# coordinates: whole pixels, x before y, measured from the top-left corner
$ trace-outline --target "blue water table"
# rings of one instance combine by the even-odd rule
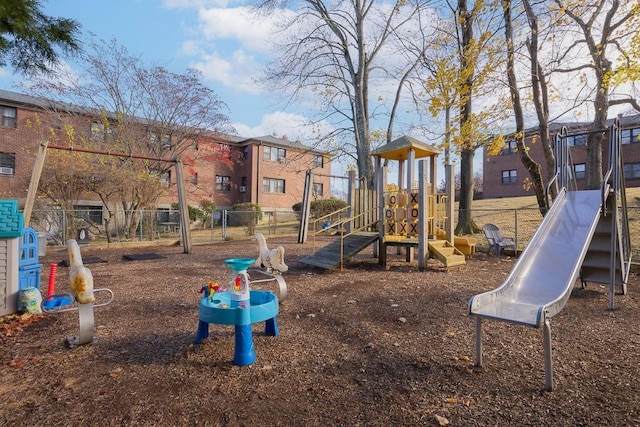
[[[250,265],[254,264],[255,259],[247,258],[233,258],[224,261],[231,268],[232,272],[228,290],[217,292],[209,287],[204,288],[204,297],[200,300],[199,311],[199,321],[194,343],[199,344],[201,340],[209,337],[209,324],[235,325],[235,346],[233,364],[241,366],[249,365],[255,362],[256,356],[253,345],[251,324],[265,321],[265,334],[269,336],[278,336],[278,330],[276,322],[279,307],[277,295],[269,291],[257,290],[251,290],[247,270]]]

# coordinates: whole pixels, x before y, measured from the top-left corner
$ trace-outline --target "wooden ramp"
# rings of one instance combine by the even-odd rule
[[[300,261],[305,264],[316,267],[323,268],[329,270],[340,266],[341,240],[339,235],[334,240],[318,250],[313,254],[307,256]],[[379,236],[377,232],[357,232],[344,237],[343,262],[346,262],[373,243],[378,240]]]

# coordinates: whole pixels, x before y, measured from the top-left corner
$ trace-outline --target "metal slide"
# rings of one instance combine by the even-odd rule
[[[603,202],[602,192],[598,190],[568,191],[563,187],[550,209],[504,283],[497,289],[474,296],[469,301],[469,314],[473,315],[475,331],[475,366],[482,366],[482,317],[532,326],[543,329],[545,376],[545,389],[551,391],[553,387],[553,363],[552,359],[550,318],[556,314],[563,308],[570,296],[582,264],[599,221]]]
[[[497,289],[474,296],[469,302],[469,314],[541,328],[547,319],[555,315],[563,308],[570,296],[600,217],[602,199],[600,190],[570,191],[563,189],[503,284]]]
[[[545,389],[551,391],[553,387],[553,369],[550,319],[563,308],[570,296],[576,280],[582,269],[581,281],[609,282],[610,286],[609,309],[613,309],[613,296],[616,283],[622,284],[624,294],[631,258],[630,240],[624,181],[624,170],[621,149],[622,143],[619,117],[609,128],[609,168],[605,176],[601,190],[578,190],[565,127],[554,141],[554,154],[556,162],[556,175],[547,185],[547,197],[552,184],[557,181],[559,193],[534,235],[503,284],[495,290],[479,294],[471,298],[468,305],[469,314],[474,318],[475,336],[475,366],[482,366],[482,319],[486,318],[516,323],[543,329],[545,376]]]

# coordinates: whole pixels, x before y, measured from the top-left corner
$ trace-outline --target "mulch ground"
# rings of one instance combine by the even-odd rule
[[[280,306],[277,337],[265,336],[263,323],[252,325],[256,362],[248,366],[233,366],[234,327],[211,325],[209,338],[195,346],[200,290],[210,279],[226,285],[230,272],[223,262],[227,258],[257,256],[257,243],[247,240],[194,247],[194,253],[186,255],[179,246],[82,248],[83,256],[100,258],[108,262],[89,264],[97,288],[110,288],[116,296],[110,305],[95,308],[96,342],[72,349],[65,347],[64,339],[78,333],[78,312],[0,317],[0,425],[208,426],[389,426],[428,425],[476,426],[640,425],[640,332],[640,294],[637,275],[632,275],[627,296],[615,295],[615,311],[607,310],[607,289],[601,285],[576,286],[566,308],[552,319],[554,392],[544,392],[542,330],[500,322],[484,321],[484,367],[473,367],[474,341],[473,320],[467,315],[467,303],[473,295],[499,286],[514,265],[514,259],[479,253],[464,266],[445,270],[433,259],[423,273],[390,248],[388,268],[379,266],[369,250],[360,254],[342,271],[327,272],[305,266],[298,261],[313,250],[312,243],[297,244],[294,238],[271,236],[268,247],[283,245],[290,270],[284,274],[290,295]],[[51,247],[43,262],[42,289],[46,289],[49,265],[68,257]],[[58,266],[57,291],[68,291],[68,268]],[[164,258],[126,261],[122,255],[134,253],[156,253]],[[273,283],[259,283],[254,287],[276,291]]]

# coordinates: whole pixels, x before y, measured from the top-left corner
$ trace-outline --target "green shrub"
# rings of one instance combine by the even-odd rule
[[[209,214],[208,212],[204,212],[204,211],[196,207],[188,205],[188,213],[190,221],[193,221],[200,220],[204,221],[205,219]],[[179,205],[178,203],[174,203],[170,206],[175,210],[179,210]]]
[[[342,200],[334,198],[330,198],[328,199],[315,200],[310,203],[311,214],[316,217],[320,217],[344,208],[348,206],[346,202]],[[298,202],[292,206],[292,210],[297,213],[300,213],[302,206],[302,202]]]

